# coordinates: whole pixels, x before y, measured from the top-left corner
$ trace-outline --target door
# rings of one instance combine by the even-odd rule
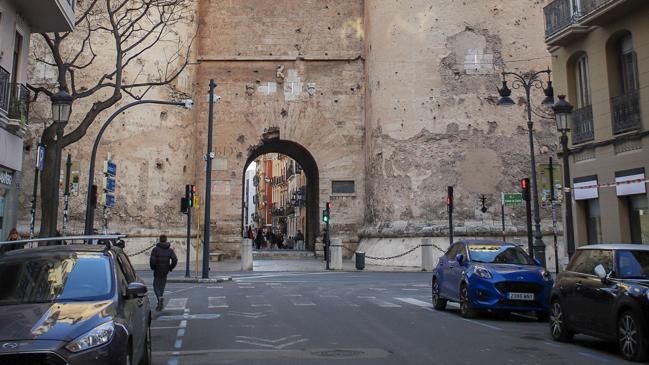
[[[573,326],[581,328],[586,322],[584,316],[583,290],[584,281],[587,277],[586,273],[594,271],[594,266],[590,257],[593,250],[577,250],[559,284],[559,288],[562,295],[563,310],[566,320]]]
[[[467,256],[464,244],[458,243],[456,245],[456,249],[452,255],[452,257],[449,261],[448,268],[448,272],[446,280],[449,286],[449,297],[455,299],[460,299],[459,290],[460,282],[466,261],[467,261]],[[463,265],[457,262],[456,256],[461,253],[464,257]]]
[[[593,269],[590,275],[586,275],[583,280],[580,298],[583,304],[583,314],[584,326],[600,334],[610,336],[612,332],[607,332],[607,329],[610,325],[606,319],[613,317],[609,315],[613,309],[617,286],[617,282],[611,281],[604,282],[593,272],[596,266],[601,264],[605,269],[607,273],[613,272],[613,252],[610,250],[592,250],[590,258],[591,262],[588,266],[592,265]]]
[[[132,334],[133,351],[132,356],[133,360],[141,358],[141,352],[144,347],[146,337],[148,314],[148,306],[145,306],[145,298],[129,298],[124,295],[129,283],[137,282],[137,278],[128,260],[124,254],[121,253],[117,255],[117,264],[118,276],[121,275],[120,282],[120,287],[123,289],[122,296],[124,304],[122,308],[123,311],[122,316],[128,321],[127,326]]]
[[[442,274],[442,279],[440,283],[440,289],[444,297],[451,298],[456,298],[456,294],[454,294],[455,289],[453,288],[451,283],[452,271],[453,267],[457,265],[457,261],[455,259],[456,254],[459,249],[459,244],[455,244],[450,247],[445,256],[442,257],[442,262],[440,263]]]

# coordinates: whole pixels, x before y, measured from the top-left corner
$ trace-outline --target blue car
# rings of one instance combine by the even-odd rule
[[[432,302],[435,309],[444,310],[448,301],[459,302],[461,315],[466,318],[475,317],[478,312],[485,310],[508,312],[535,312],[539,321],[547,321],[549,314],[549,300],[553,282],[551,274],[542,267],[517,245],[509,243],[483,240],[465,240],[454,243],[440,259],[433,273],[432,284]]]

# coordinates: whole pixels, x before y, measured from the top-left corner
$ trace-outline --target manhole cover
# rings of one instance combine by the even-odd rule
[[[364,355],[364,351],[350,350],[326,350],[324,351],[319,351],[312,353],[313,355],[323,357],[341,357],[339,358],[348,357],[355,357],[359,356]]]

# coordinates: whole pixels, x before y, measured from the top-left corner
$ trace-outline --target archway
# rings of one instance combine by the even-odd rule
[[[296,142],[275,138],[273,139],[262,139],[261,143],[250,148],[247,160],[243,169],[242,180],[242,197],[245,197],[245,174],[250,164],[256,160],[260,156],[271,153],[277,153],[285,155],[296,161],[301,167],[305,173],[307,182],[306,187],[306,226],[305,237],[306,249],[311,251],[315,250],[315,245],[316,239],[319,233],[319,170],[316,161],[308,150]],[[245,236],[245,212],[244,201],[242,198],[241,219],[241,230],[242,236]]]

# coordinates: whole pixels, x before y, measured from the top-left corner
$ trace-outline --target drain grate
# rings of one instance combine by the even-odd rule
[[[312,355],[322,357],[348,358],[361,356],[365,354],[365,352],[356,350],[343,350],[337,349],[335,350],[329,350],[312,352]]]

